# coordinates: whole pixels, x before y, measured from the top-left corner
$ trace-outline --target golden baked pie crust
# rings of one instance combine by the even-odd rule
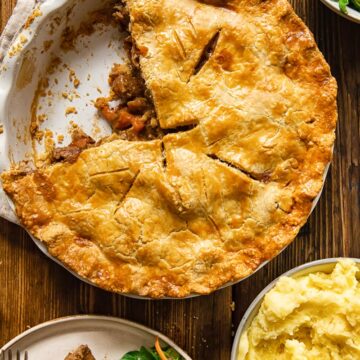
[[[293,240],[310,213],[313,201],[321,189],[325,167],[331,159],[337,115],[336,102],[336,83],[310,32],[297,16],[286,0],[208,1],[184,0],[127,0],[132,37],[137,47],[143,49],[140,64],[144,79],[151,92],[161,127],[166,129],[177,128],[177,132],[166,135],[161,139],[144,142],[116,140],[83,151],[76,162],[55,164],[21,177],[13,170],[2,174],[3,187],[14,201],[19,218],[30,233],[45,243],[50,253],[79,275],[108,290],[154,297],[183,297],[193,294],[207,294],[232,281],[237,281],[254,272],[261,263],[274,257]],[[212,53],[204,64],[199,64],[205,48],[212,41],[216,42]],[[181,131],[181,126],[192,124],[194,129]]]

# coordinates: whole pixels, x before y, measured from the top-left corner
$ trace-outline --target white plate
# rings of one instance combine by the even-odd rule
[[[347,7],[348,12],[349,13],[345,14],[340,10],[338,2],[333,0],[321,0],[326,6],[339,15],[354,22],[359,23],[360,23],[360,12],[350,7]]]
[[[296,277],[305,276],[311,273],[322,272],[329,273],[333,270],[335,266],[342,258],[328,258],[307,263],[294,268],[286,272],[279,277],[274,280],[262,290],[259,294],[253,301],[248,308],[243,317],[238,327],[234,340],[231,355],[231,360],[237,360],[240,340],[243,333],[251,324],[253,320],[257,314],[261,306],[263,300],[266,294],[272,289],[273,289],[280,278],[286,276]],[[360,259],[354,258],[350,259],[357,263],[360,270]]]
[[[161,341],[161,345],[168,345],[175,349],[186,360],[192,360],[189,356],[168,338],[161,334],[144,326],[122,319],[111,317],[86,315],[82,316],[67,317],[55,320],[39,325],[25,332],[14,339],[4,346],[1,350],[3,351],[10,350],[14,351],[19,350],[22,354],[27,351],[29,360],[63,360],[69,352],[73,351],[79,346],[85,344],[89,346],[94,356],[98,360],[118,360],[129,351],[138,350],[142,346],[153,347],[157,336]]]
[[[0,120],[4,122],[4,134],[0,135],[0,172],[9,168],[11,160],[18,162],[28,157],[32,152],[32,145],[28,134],[31,117],[31,106],[39,79],[44,76],[44,71],[53,55],[59,55],[68,66],[74,70],[81,83],[78,89],[74,89],[69,80],[69,73],[67,69],[48,75],[52,95],[48,98],[41,98],[42,112],[48,114],[48,119],[42,124],[42,129],[49,128],[56,134],[67,135],[64,140],[64,145],[70,141],[68,134],[69,123],[72,119],[83,129],[97,140],[112,131],[105,121],[98,119],[96,110],[90,102],[100,96],[99,89],[105,97],[109,93],[108,74],[113,64],[121,61],[126,58],[125,53],[120,45],[118,29],[110,27],[101,27],[91,35],[79,37],[74,50],[65,53],[59,49],[61,35],[66,26],[72,26],[77,27],[90,11],[98,9],[111,0],[48,0],[38,6],[42,15],[36,18],[29,28],[22,31],[15,41],[13,48],[21,48],[21,51],[6,56],[0,70]],[[0,186],[0,216],[18,224],[13,205]],[[60,262],[49,254],[45,245],[39,240],[32,237],[34,241],[41,251],[55,262],[69,270],[73,275],[86,282],[92,284],[68,269]],[[67,92],[76,91],[77,95],[71,103],[61,95],[67,85]],[[32,75],[25,86],[18,86],[19,80],[23,78],[31,69]],[[79,113],[65,116],[66,109],[71,106],[75,106]],[[53,41],[49,49],[44,51],[44,42]],[[321,194],[320,192],[314,201],[312,210],[316,206]],[[54,26],[54,22],[58,17],[63,20]],[[69,18],[65,14],[72,8],[72,14]],[[324,181],[327,174],[329,166],[324,170]],[[142,297],[124,294],[135,298],[150,299]],[[266,265],[268,261],[260,265],[257,270]],[[234,283],[227,283],[223,287],[234,285]],[[95,131],[92,123],[96,123]],[[87,74],[91,74],[90,80]]]

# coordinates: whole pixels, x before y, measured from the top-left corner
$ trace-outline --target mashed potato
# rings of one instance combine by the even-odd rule
[[[279,280],[274,288],[266,295],[259,311],[249,328],[242,336],[240,342],[238,360],[280,360],[284,359],[297,360],[325,360],[329,359],[348,360],[360,359],[360,283],[356,275],[360,275],[358,266],[352,260],[343,260],[338,263],[331,274],[317,273],[297,278],[284,277]]]

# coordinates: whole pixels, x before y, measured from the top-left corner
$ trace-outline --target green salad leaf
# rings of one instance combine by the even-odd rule
[[[122,357],[121,360],[158,360],[158,359],[154,357],[150,351],[146,348],[144,347],[140,347],[142,348],[138,351],[133,351],[129,352]]]
[[[349,6],[359,11],[360,11],[360,0],[338,0],[340,9],[343,13],[347,14],[348,12],[347,6]]]
[[[163,349],[164,353],[168,359],[175,360],[183,360],[183,357],[179,354],[172,348],[170,347],[168,347]]]
[[[356,10],[360,11],[360,0],[351,0],[351,2],[353,6]]]
[[[155,347],[150,348],[142,347],[137,351],[133,351],[129,352],[122,357],[121,360],[161,360],[157,352],[156,351]],[[168,346],[161,349],[163,350],[163,351],[168,360],[184,360],[182,356],[181,355],[177,353],[177,351],[172,348]]]
[[[339,6],[341,11],[346,14],[348,13],[347,9],[347,5],[349,5],[349,0],[339,0]]]

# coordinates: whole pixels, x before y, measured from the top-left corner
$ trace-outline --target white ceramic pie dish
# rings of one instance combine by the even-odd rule
[[[321,0],[327,7],[339,15],[347,19],[360,24],[360,11],[358,11],[348,6],[347,8],[348,12],[347,14],[343,13],[339,8],[339,4],[337,1],[331,0]]]
[[[231,360],[237,360],[239,345],[242,334],[246,331],[251,324],[254,318],[257,314],[259,310],[263,300],[265,296],[270,290],[274,288],[280,277],[288,276],[296,278],[296,277],[305,276],[311,273],[321,272],[328,273],[332,272],[335,266],[341,258],[329,258],[327,259],[323,259],[307,263],[294,268],[286,272],[266,286],[253,301],[245,313],[238,327],[234,340],[231,355]],[[360,259],[353,258],[352,261],[356,262],[360,271]]]
[[[117,360],[126,353],[130,351],[138,350],[142,346],[153,347],[157,336],[162,344],[171,346],[174,349],[186,360],[192,360],[189,356],[171,340],[162,334],[156,331],[139,324],[126,320],[114,317],[87,315],[71,316],[50,321],[36,326],[26,331],[15,338],[5,345],[0,351],[5,351],[11,350],[14,355],[18,350],[22,356],[27,351],[29,359],[44,360],[52,359],[57,360],[63,360],[67,354],[81,345],[88,345],[96,359]]]
[[[85,132],[91,135],[97,140],[111,132],[109,125],[104,121],[98,118],[96,109],[90,103],[102,94],[107,94],[109,90],[108,79],[109,70],[113,64],[121,62],[121,58],[126,56],[123,49],[119,47],[119,32],[117,28],[100,26],[92,35],[79,37],[74,50],[65,52],[59,48],[61,36],[66,26],[78,25],[91,12],[104,6],[107,1],[97,0],[84,0],[80,2],[73,0],[48,0],[40,5],[33,22],[28,28],[21,31],[0,67],[0,118],[4,126],[4,133],[0,135],[0,172],[9,168],[12,161],[18,162],[24,159],[30,159],[33,151],[29,130],[31,119],[31,107],[38,84],[39,79],[43,77],[52,57],[59,56],[67,67],[48,75],[51,90],[51,94],[40,99],[42,110],[48,117],[42,126],[43,131],[47,128],[53,132],[55,140],[57,135],[65,135],[64,144],[69,143],[70,137],[68,132],[71,120],[78,124]],[[0,216],[18,224],[11,201],[4,193],[0,186]],[[69,78],[69,69],[73,69],[80,81],[80,86],[75,89]],[[65,266],[50,255],[41,241],[32,238],[43,253],[62,266]],[[64,115],[68,107],[76,107],[77,114]],[[61,95],[64,90],[74,95],[72,101]],[[313,209],[316,205],[321,194],[314,200]],[[84,281],[89,282],[80,277],[76,273],[70,272],[75,276]],[[42,146],[36,145],[37,150],[41,152]],[[66,15],[70,8],[72,12],[70,17]],[[46,51],[44,44],[51,44]],[[264,266],[268,262],[264,262],[257,270]],[[324,181],[328,170],[327,166],[324,176]],[[234,284],[229,282],[224,287]],[[131,297],[142,298],[137,296],[126,295]]]

